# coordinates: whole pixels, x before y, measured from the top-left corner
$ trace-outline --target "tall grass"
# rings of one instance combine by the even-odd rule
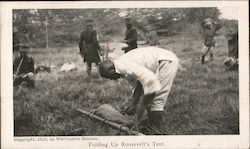
[[[90,119],[76,112],[77,107],[85,110],[90,111],[102,104],[106,103],[110,104],[116,108],[124,102],[131,98],[131,88],[125,80],[113,81],[100,78],[95,66],[91,77],[88,77],[84,70],[85,66],[78,54],[76,47],[58,48],[52,48],[52,63],[59,67],[51,73],[41,73],[36,75],[37,80],[35,89],[30,90],[23,88],[14,91],[15,136],[29,136],[78,135],[114,135],[119,132],[99,122]],[[175,36],[161,41],[161,47],[174,51],[179,58],[182,66],[185,70],[179,70],[175,80],[165,107],[164,116],[164,128],[169,135],[193,135],[216,134],[239,134],[239,87],[238,72],[229,72],[224,69],[223,62],[227,55],[227,47],[225,38],[221,37],[217,39],[218,45],[216,48],[215,61],[202,65],[200,59],[201,40],[197,37],[181,36]],[[34,49],[33,55],[36,63],[48,63],[48,53],[43,49]],[[57,71],[63,63],[72,61],[78,65],[79,69],[73,72],[63,73],[58,73]]]

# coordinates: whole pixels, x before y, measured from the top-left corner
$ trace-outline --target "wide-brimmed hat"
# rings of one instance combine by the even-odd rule
[[[132,18],[130,17],[125,17],[125,23],[132,23]]]
[[[86,25],[93,25],[94,20],[91,18],[87,18],[86,20],[85,18]]]
[[[26,43],[19,43],[18,48],[19,46],[19,52],[21,52],[28,53],[30,49],[30,45]]]

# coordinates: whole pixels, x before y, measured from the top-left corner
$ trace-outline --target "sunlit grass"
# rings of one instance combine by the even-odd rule
[[[87,111],[90,111],[102,104],[107,103],[117,108],[125,101],[131,98],[131,88],[125,80],[113,81],[105,79],[99,77],[96,67],[94,65],[92,76],[88,77],[84,70],[87,64],[83,64],[78,52],[77,46],[64,48],[60,47],[51,49],[51,59],[46,49],[34,49],[33,54],[36,64],[48,64],[50,60],[57,67],[50,73],[41,73],[36,75],[36,88],[32,90],[22,88],[14,92],[15,136],[46,135],[114,135],[120,131],[110,128],[104,124],[91,119],[76,112],[76,108],[81,108]],[[201,65],[200,54],[202,41],[191,38],[177,36],[170,39],[164,40],[160,46],[173,51],[180,58],[180,63],[185,70],[179,70],[175,80],[165,107],[164,116],[164,128],[169,135],[204,134],[239,134],[239,95],[238,72],[226,72],[222,62],[227,56],[227,48],[226,41],[223,37],[218,38],[218,45],[215,54],[215,61],[206,63],[206,65]],[[75,71],[64,73],[59,73],[58,70],[63,63],[73,61],[79,69]]]

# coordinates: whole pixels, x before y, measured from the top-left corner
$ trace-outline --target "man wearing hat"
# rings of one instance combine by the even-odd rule
[[[87,64],[87,74],[89,75],[91,74],[92,64],[93,63],[94,63],[98,66],[100,59],[98,51],[100,51],[100,46],[97,39],[97,35],[95,30],[93,28],[93,24],[92,26],[93,20],[91,19],[86,20],[87,23],[86,28],[85,30],[81,32],[79,45],[80,53],[84,60]]]
[[[214,48],[216,43],[214,39],[214,38],[216,34],[217,30],[221,28],[221,25],[216,22],[210,18],[205,19],[202,23],[203,23],[202,25],[203,29],[204,41],[202,51],[202,64],[204,64],[206,54],[210,52],[210,60],[213,61]]]
[[[147,117],[150,125],[155,126],[159,128],[161,126],[164,107],[174,80],[176,74],[178,69],[178,61],[177,57],[173,52],[153,46],[148,47],[144,47],[135,49],[123,55],[112,61],[108,60],[101,63],[99,67],[99,72],[102,77],[107,78],[114,80],[121,78],[125,78],[131,85],[135,87],[130,106],[127,108],[126,113],[129,115],[133,115],[137,113],[139,123],[143,118],[143,114],[147,109]]]
[[[122,41],[128,45],[128,47],[125,47],[121,49],[125,52],[125,53],[133,49],[137,48],[137,32],[135,28],[134,29],[131,22],[131,18],[125,18],[126,28],[127,26],[126,35],[126,36],[124,40]]]
[[[35,86],[34,66],[34,61],[32,57],[28,56],[29,51],[30,49],[29,45],[25,44],[20,44],[19,47],[19,56],[15,58],[14,62],[13,63],[13,70],[14,74],[13,85],[16,86],[17,86],[23,83],[27,85],[27,87],[29,87],[34,88]]]

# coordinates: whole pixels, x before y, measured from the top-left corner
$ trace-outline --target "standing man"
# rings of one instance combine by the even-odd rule
[[[95,65],[97,66],[99,65],[100,59],[98,51],[100,51],[100,46],[97,39],[97,35],[95,30],[93,28],[93,24],[92,26],[93,20],[91,19],[89,19],[85,21],[87,21],[87,25],[85,30],[81,32],[79,45],[80,53],[84,60],[87,64],[87,74],[89,75],[91,74],[92,64],[93,63],[97,64]]]
[[[214,49],[216,43],[214,39],[215,35],[216,35],[216,31],[221,28],[221,25],[216,22],[210,18],[208,18],[204,20],[202,24],[203,29],[204,41],[202,51],[202,64],[204,64],[206,54],[209,52],[210,52],[210,60],[213,61],[213,57]]]
[[[125,78],[132,85],[136,86],[133,94],[131,103],[125,112],[129,115],[134,115],[136,112],[139,123],[142,119],[145,111],[147,110],[147,116],[149,124],[158,128],[160,128],[162,122],[164,107],[173,83],[176,74],[178,69],[178,60],[176,55],[170,51],[156,47],[150,46],[151,47],[146,47],[135,49],[119,57],[113,61],[108,60],[101,63],[99,67],[99,72],[102,77],[111,79],[116,80],[119,78]]]
[[[127,29],[126,32],[126,36],[123,42],[127,44],[129,46],[127,47],[122,48],[122,50],[126,53],[131,50],[137,48],[137,32],[135,28],[134,29],[131,22],[131,18],[126,18],[125,21]]]
[[[19,47],[19,57],[15,58],[13,65],[14,78],[13,81],[14,87],[19,85],[23,83],[24,83],[28,86],[27,87],[33,88],[35,87],[35,83],[34,66],[34,61],[32,57],[28,55],[30,49],[29,45],[25,44],[20,44]]]

